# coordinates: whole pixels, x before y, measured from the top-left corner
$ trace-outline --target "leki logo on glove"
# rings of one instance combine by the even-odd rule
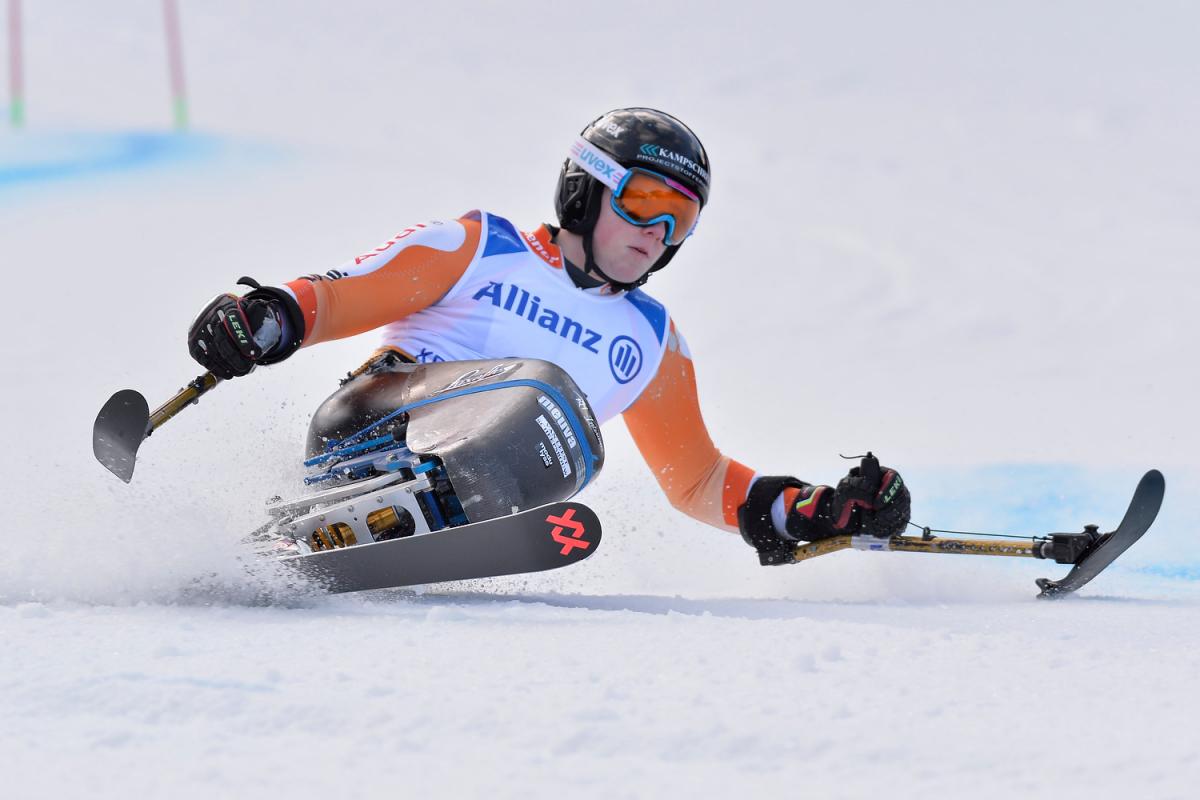
[[[549,515],[545,520],[555,526],[551,531],[551,536],[555,542],[564,545],[559,554],[567,557],[573,548],[587,549],[591,543],[583,539],[585,532],[585,526],[574,519],[575,508],[570,508],[560,516]],[[570,535],[566,534],[567,529],[571,530]]]
[[[902,480],[898,474],[893,473],[894,479],[891,483],[885,490],[882,499],[882,503],[885,504],[890,503],[894,498],[903,484]]]
[[[228,327],[231,333],[238,340],[239,344],[245,346],[249,344],[249,340],[239,320],[235,317],[227,314],[223,312],[219,312],[219,316]]]

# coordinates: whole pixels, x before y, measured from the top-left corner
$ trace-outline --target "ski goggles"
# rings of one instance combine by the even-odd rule
[[[702,204],[698,196],[680,183],[651,170],[640,168],[626,168],[617,163],[581,136],[571,146],[569,158],[589,174],[611,189],[611,206],[618,215],[631,224],[646,227],[662,223],[666,224],[665,245],[678,246],[695,230]]]

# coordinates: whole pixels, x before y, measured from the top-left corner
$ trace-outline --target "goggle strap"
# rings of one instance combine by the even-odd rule
[[[569,159],[575,163],[586,172],[616,193],[627,173],[627,169],[614,161],[580,135],[570,147]]]

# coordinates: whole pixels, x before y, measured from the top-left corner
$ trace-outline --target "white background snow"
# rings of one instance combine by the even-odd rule
[[[4,535],[0,550],[0,734],[5,797],[489,795],[603,797],[773,795],[824,797],[1192,797],[1200,777],[1198,602],[1195,309],[1200,298],[1200,13],[1192,3],[811,3],[400,4],[363,0],[291,3],[186,2],[181,7],[193,132],[171,133],[160,3],[155,0],[25,2],[27,128],[0,134],[0,229]],[[198,308],[244,273],[272,283],[332,267],[414,222],[485,207],[529,230],[552,217],[552,184],[572,136],[598,112],[635,103],[661,107],[690,122],[714,160],[714,195],[697,236],[648,289],[670,307],[696,358],[706,420],[723,450],[760,470],[833,482],[848,465],[836,455],[872,449],[907,475],[916,520],[937,526],[1035,533],[1117,523],[1141,472],[1155,466],[1167,474],[1168,498],[1154,532],[1071,602],[1035,602],[1033,578],[1066,572],[1046,563],[847,552],[795,567],[762,570],[740,539],[697,525],[667,507],[619,421],[607,427],[607,469],[583,497],[606,521],[604,549],[563,573],[327,599],[290,595],[245,576],[241,535],[261,522],[264,498],[295,492],[306,415],[374,348],[372,336],[322,346],[218,390],[147,442],[129,487],[96,465],[89,449],[94,413],[113,390],[134,386],[157,404],[200,370],[187,358],[183,332]]]

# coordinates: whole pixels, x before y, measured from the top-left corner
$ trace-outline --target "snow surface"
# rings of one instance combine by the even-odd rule
[[[1200,57],[1195,48],[1200,11],[1188,3],[825,4],[607,3],[601,9],[530,3],[401,7],[372,0],[278,4],[181,3],[194,132],[171,133],[159,2],[45,0],[25,4],[27,129],[0,134],[0,244],[8,301],[0,318],[6,531],[0,551],[0,735],[5,797],[490,795],[598,797],[772,795],[831,797],[1193,797],[1200,773],[1196,685],[1200,563],[1192,509],[1200,482],[1193,316],[1200,296]],[[606,520],[605,548],[582,565],[558,573],[338,598],[307,597],[248,574],[241,536],[260,522],[264,498],[294,492],[306,415],[374,346],[370,336],[323,346],[216,391],[145,444],[133,484],[119,484],[91,458],[93,414],[113,390],[131,385],[157,403],[198,372],[183,347],[183,329],[203,302],[245,273],[272,282],[331,267],[412,222],[486,207],[530,228],[551,218],[552,182],[574,132],[599,111],[631,103],[663,107],[689,121],[714,158],[715,193],[698,235],[649,289],[669,305],[696,358],[707,421],[724,450],[758,469],[830,482],[846,469],[838,454],[872,450],[903,469],[914,492],[914,519],[943,527],[1034,533],[1116,523],[1141,472],[1154,465],[1167,474],[1168,496],[1155,531],[1075,599],[1036,603],[1032,578],[1066,571],[1047,564],[846,552],[796,567],[762,570],[742,542],[682,518],[665,504],[619,422],[606,428],[607,469],[583,497]]]

